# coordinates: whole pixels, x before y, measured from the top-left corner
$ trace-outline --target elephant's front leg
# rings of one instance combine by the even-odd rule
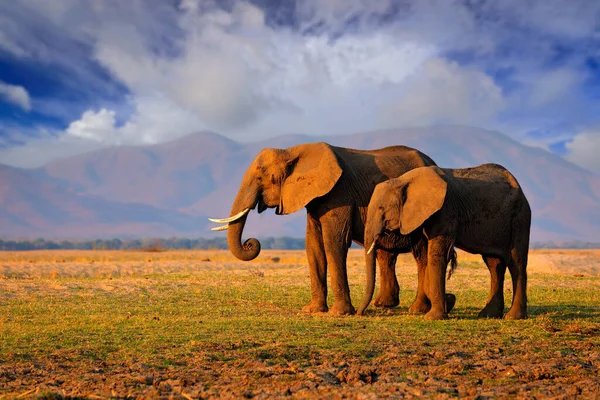
[[[378,249],[376,254],[380,272],[380,288],[379,293],[374,302],[375,307],[386,307],[391,308],[399,305],[399,286],[395,271],[395,266],[397,258],[397,254],[380,249]]]
[[[311,284],[311,300],[309,304],[303,307],[302,311],[312,313],[328,311],[327,300],[327,262],[323,240],[322,232],[320,223],[307,213],[306,245],[306,249],[309,267],[309,273]]]
[[[448,255],[453,244],[452,240],[443,236],[436,236],[429,240],[428,247],[428,260],[426,274],[427,288],[426,286],[427,296],[431,302],[431,310],[424,315],[425,319],[432,320],[447,319],[445,285],[446,273],[446,269],[448,262]]]
[[[323,241],[328,267],[330,272],[331,286],[334,296],[334,302],[329,312],[336,315],[354,314],[356,312],[351,302],[347,273],[346,264],[348,248],[351,245],[350,224],[351,219],[349,214],[346,218],[343,210],[339,208],[335,212],[331,212],[321,219],[321,224],[323,236]]]
[[[431,303],[425,292],[426,282],[426,275],[428,259],[427,250],[427,240],[422,240],[412,248],[412,253],[417,265],[418,273],[418,277],[417,292],[415,300],[409,308],[409,313],[419,313],[426,314],[431,308]]]
[[[426,273],[428,260],[427,249],[427,240],[422,240],[412,249],[412,253],[417,264],[418,274],[417,294],[414,302],[409,308],[409,313],[420,314],[426,314],[431,308],[431,302],[427,296],[425,288],[429,286],[427,282],[428,277]],[[450,313],[456,302],[456,298],[454,294],[447,293],[445,296],[445,307],[446,313]]]

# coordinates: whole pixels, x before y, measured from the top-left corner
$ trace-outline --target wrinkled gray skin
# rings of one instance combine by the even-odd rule
[[[435,164],[428,156],[412,148],[401,146],[393,146],[371,151],[364,151],[337,147],[324,143],[308,143],[284,149],[265,149],[261,151],[246,171],[230,212],[231,217],[214,221],[228,224],[216,229],[228,229],[228,246],[233,255],[242,260],[251,260],[258,256],[261,244],[254,238],[241,242],[248,211],[257,207],[258,213],[273,207],[279,215],[293,213],[305,208],[307,212],[306,247],[311,285],[311,302],[302,309],[306,312],[328,312],[327,297],[327,270],[329,269],[334,302],[330,312],[337,315],[352,314],[356,311],[351,303],[346,267],[347,252],[352,241],[362,244],[364,237],[364,228],[369,200],[376,184],[402,174],[414,168]],[[380,292],[375,301],[375,306],[392,307],[399,305],[399,288],[395,273],[396,253],[380,250],[377,255],[382,279]],[[395,244],[395,248],[404,253],[422,254],[425,241],[413,242],[409,237],[400,237]],[[425,259],[419,258],[416,263],[424,263]]]
[[[518,182],[508,170],[498,164],[484,164],[476,167],[464,169],[441,169],[435,166],[414,169],[399,177],[377,185],[370,201],[364,240],[366,250],[373,246],[374,251],[366,252],[367,285],[365,299],[359,310],[362,314],[372,298],[375,282],[375,258],[379,248],[386,248],[386,240],[409,235],[414,241],[425,240],[427,262],[424,269],[421,264],[418,273],[419,284],[418,295],[425,296],[411,305],[411,311],[418,312],[419,307],[424,310],[429,308],[426,298],[431,301],[431,307],[425,315],[425,319],[439,319],[448,318],[444,308],[446,268],[453,246],[474,254],[481,254],[491,274],[490,296],[484,309],[479,313],[480,317],[501,318],[504,310],[503,284],[507,265],[511,275],[513,284],[512,306],[504,318],[511,319],[522,319],[527,317],[526,275],[531,219],[530,206]]]

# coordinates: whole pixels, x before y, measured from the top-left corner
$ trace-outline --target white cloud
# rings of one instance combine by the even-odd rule
[[[107,145],[140,144],[151,144],[175,138],[194,131],[200,130],[206,127],[191,113],[184,111],[174,105],[167,99],[155,95],[155,97],[139,97],[134,99],[132,105],[135,110],[126,123],[117,127],[116,114],[114,110],[101,109],[97,111],[91,110],[84,112],[80,119],[71,123],[64,133],[69,136],[98,142]]]
[[[596,128],[583,131],[575,136],[571,142],[566,143],[567,154],[565,158],[574,163],[597,174],[600,174],[600,157],[597,156],[600,154],[600,129]]]
[[[152,144],[171,140],[189,133],[207,129],[207,126],[202,122],[191,112],[180,108],[169,99],[158,96],[149,96],[135,98],[135,111],[126,123],[117,129],[117,137],[127,144]]]
[[[227,130],[244,126],[256,119],[259,111],[268,109],[270,101],[269,94],[262,91],[261,73],[268,72],[266,54],[268,43],[262,43],[263,37],[245,37],[244,33],[260,35],[266,31],[262,11],[247,3],[238,3],[231,14],[216,10],[208,13],[194,14],[190,11],[181,17],[181,24],[188,34],[182,44],[183,54],[175,58],[157,56],[145,43],[145,39],[135,27],[125,24],[114,24],[108,29],[101,31],[95,52],[97,60],[109,70],[118,79],[129,87],[135,95],[145,96],[149,92],[158,92],[178,105],[183,110],[190,110],[215,129]]]
[[[529,78],[531,86],[531,91],[529,97],[529,103],[532,108],[537,109],[545,107],[563,99],[568,96],[571,96],[573,89],[579,86],[585,77],[574,69],[565,67],[549,71],[542,75]]]
[[[443,123],[483,125],[490,122],[505,106],[504,98],[501,90],[489,76],[477,70],[462,68],[455,63],[440,59],[430,59],[397,90],[402,93],[401,99],[389,101],[382,110],[382,118],[385,124],[389,126],[414,125],[436,123]]]
[[[80,119],[75,121],[70,124],[66,131],[67,134],[79,138],[92,140],[100,142],[111,142],[115,141],[115,112],[104,109],[102,109],[97,112],[89,110],[84,113]]]
[[[408,2],[357,0],[310,0],[294,2],[293,23],[280,25],[268,22],[274,3],[266,10],[243,0],[230,1],[225,9],[218,0],[183,0],[176,9],[170,2],[105,2],[91,3],[74,0],[24,0],[16,5],[0,3],[0,48],[15,55],[59,65],[79,78],[73,85],[84,81],[100,93],[115,83],[95,73],[98,64],[129,91],[122,107],[115,105],[114,97],[96,104],[70,125],[63,136],[91,141],[98,145],[152,143],[169,140],[196,130],[211,129],[237,140],[252,140],[285,133],[336,134],[402,126],[448,122],[498,128],[514,134],[549,126],[560,126],[564,119],[597,119],[594,107],[583,100],[581,67],[584,54],[563,55],[570,62],[559,63],[553,39],[559,36],[561,47],[593,35],[600,6],[581,1],[550,0],[529,5],[515,0],[477,4],[463,1],[450,2],[442,0]],[[28,26],[33,26],[49,40],[37,42]],[[124,108],[133,110],[123,121]],[[400,10],[390,18],[391,9]]]
[[[7,35],[0,31],[0,48],[18,57],[22,57],[26,56],[27,52],[20,45],[16,43],[9,37]]]
[[[184,110],[191,112],[208,128],[242,140],[275,135],[288,131],[310,133],[349,133],[359,129],[376,129],[380,127],[379,108],[386,102],[400,101],[404,94],[394,85],[400,85],[439,52],[436,47],[414,35],[384,29],[373,33],[343,35],[333,41],[328,34],[303,36],[288,30],[275,30],[266,24],[263,10],[245,2],[237,2],[230,13],[218,9],[197,13],[198,3],[187,3],[179,25],[187,32],[177,57],[159,57],[143,45],[145,40],[131,27],[114,27],[100,37],[96,49],[97,59],[136,94],[141,95],[152,88]],[[489,82],[479,78],[469,86],[473,89],[453,99],[453,103],[466,101],[465,109],[474,103],[470,97],[488,89]],[[423,105],[428,110],[420,113],[422,124],[439,120],[434,111],[448,111]],[[316,19],[325,15],[331,23],[336,14],[350,10],[343,7],[326,8]],[[424,96],[436,97],[437,88],[420,86]],[[453,72],[460,73],[461,67],[454,65]],[[453,78],[449,74],[445,79],[448,85]],[[486,86],[478,91],[476,85],[480,83]],[[463,114],[456,119],[464,120]]]
[[[349,19],[353,18],[355,24],[359,25],[359,29],[364,28],[368,28],[369,22],[369,18],[375,15],[383,15],[392,7],[392,0],[380,0],[376,1],[368,0],[330,0],[326,1],[318,0],[304,0],[296,2],[296,10],[302,30],[313,28],[317,30],[321,29],[330,32],[342,32],[347,28],[346,24]]]
[[[200,131],[207,128],[192,113],[183,111],[171,102],[158,96],[151,96],[132,99],[133,113],[125,123],[120,125],[117,122],[116,111],[107,109],[89,110],[83,113],[81,118],[71,123],[65,132],[40,132],[41,137],[33,139],[29,136],[16,134],[12,135],[15,139],[28,140],[27,145],[9,148],[0,148],[0,163],[27,168],[39,167],[52,160],[112,146],[138,144],[153,144],[173,139],[191,132]]]
[[[0,81],[0,97],[6,101],[15,105],[16,105],[26,111],[31,111],[31,100],[29,95],[27,91],[24,87],[17,85],[13,85]]]

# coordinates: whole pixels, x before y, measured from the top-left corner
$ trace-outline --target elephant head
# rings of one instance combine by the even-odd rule
[[[364,300],[357,313],[362,314],[369,304],[374,293],[376,264],[375,266],[377,241],[385,234],[394,233],[404,235],[409,235],[421,226],[430,217],[442,208],[446,197],[447,183],[442,177],[443,171],[436,166],[413,169],[399,177],[381,183],[376,186],[369,203],[365,228],[364,244],[366,251],[366,267],[367,281]]]
[[[250,238],[242,244],[241,239],[248,212],[256,207],[259,214],[268,208],[275,208],[276,214],[281,215],[294,213],[304,207],[315,198],[323,196],[332,189],[342,174],[342,169],[334,152],[328,144],[320,142],[300,145],[284,149],[267,148],[262,150],[250,165],[245,174],[232,206],[229,218],[209,220],[227,224],[212,230],[228,230],[228,246],[233,255],[241,260],[248,261],[257,257],[260,252],[260,242],[254,238]]]

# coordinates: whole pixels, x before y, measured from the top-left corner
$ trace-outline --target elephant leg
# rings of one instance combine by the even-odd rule
[[[491,279],[490,294],[485,307],[479,312],[478,317],[481,318],[502,318],[504,307],[504,281],[506,269],[506,263],[499,258],[495,257],[482,256],[489,270]]]
[[[329,312],[334,315],[340,315],[355,314],[355,308],[352,306],[348,281],[346,265],[348,249],[351,243],[350,227],[351,217],[345,218],[341,214],[341,209],[340,214],[334,213],[321,219],[321,224],[323,235],[323,241],[327,263],[330,274],[331,286],[334,296],[334,302]]]
[[[327,299],[327,262],[320,223],[307,213],[306,246],[307,257],[309,266],[309,273],[311,285],[311,300],[309,304],[303,307],[302,311],[310,313],[321,312],[328,312]]]
[[[380,284],[380,291],[373,304],[378,307],[386,307],[391,308],[399,305],[399,286],[395,271],[395,267],[397,258],[397,254],[383,250],[378,249],[376,254],[379,266],[381,279]]]
[[[414,302],[409,308],[409,313],[418,314],[426,314],[431,308],[431,303],[426,293],[425,289],[428,285],[426,272],[427,268],[427,242],[423,240],[423,244],[419,243],[419,245],[413,248],[412,253],[417,264],[418,272],[418,277],[417,294]],[[454,306],[456,301],[456,298],[454,294],[445,294],[446,313],[450,313]]]
[[[417,264],[418,274],[418,279],[417,292],[415,300],[408,310],[411,313],[419,313],[426,314],[431,308],[431,303],[425,292],[426,283],[427,259],[427,241],[422,241],[417,246],[413,247],[412,252],[414,258]]]
[[[508,262],[508,267],[511,275],[513,287],[513,297],[511,307],[505,317],[505,319],[523,319],[527,318],[527,296],[526,292],[527,278],[526,270],[528,254],[528,243],[526,243],[519,248],[514,248],[511,252],[511,256]]]
[[[447,319],[445,286],[446,280],[446,270],[448,262],[448,255],[453,243],[452,239],[441,236],[436,236],[429,240],[427,256],[426,283],[426,293],[431,302],[431,309],[424,315],[425,319],[432,320]]]

